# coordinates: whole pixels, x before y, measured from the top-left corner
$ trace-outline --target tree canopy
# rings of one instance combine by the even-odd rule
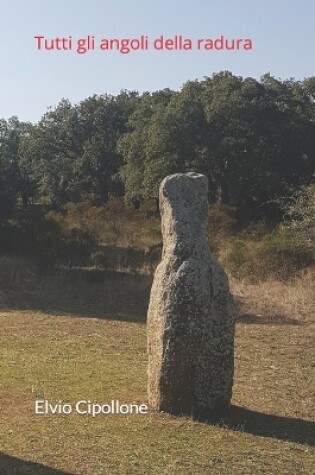
[[[315,76],[298,82],[292,79],[282,81],[266,74],[259,80],[240,77],[225,71],[199,81],[188,81],[180,91],[164,90],[139,94],[134,91],[123,91],[116,96],[106,94],[92,96],[75,105],[65,98],[54,108],[49,109],[37,124],[23,123],[16,117],[0,121],[0,203],[3,216],[18,202],[26,206],[33,200],[58,206],[67,202],[90,201],[95,204],[105,203],[111,196],[123,196],[131,203],[157,197],[159,183],[166,175],[178,172],[195,171],[207,174],[210,183],[209,198],[211,202],[220,202],[235,207],[241,216],[256,217],[271,216],[277,206],[277,199],[314,182],[315,162]]]

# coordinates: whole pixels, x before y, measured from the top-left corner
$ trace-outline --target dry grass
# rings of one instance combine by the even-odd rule
[[[315,269],[309,269],[301,274],[292,281],[286,282],[271,280],[252,285],[247,282],[231,279],[231,288],[237,303],[237,312],[240,318],[246,322],[246,319],[267,320],[281,322],[288,321],[300,323],[303,322],[314,322],[315,310]]]
[[[188,419],[153,413],[143,416],[100,416],[93,418],[76,414],[38,416],[34,415],[34,401],[38,398],[73,403],[81,398],[106,403],[114,398],[124,402],[146,403],[146,349],[145,318],[151,280],[148,276],[109,272],[90,269],[63,269],[46,275],[40,274],[26,264],[5,260],[10,278],[2,278],[0,296],[0,475],[7,475],[168,475],[272,474],[287,475],[311,474],[315,463],[314,444],[314,411],[312,365],[314,325],[314,275],[310,272],[291,283],[267,282],[257,285],[250,285],[231,280],[238,307],[235,355],[235,381],[231,417],[218,424],[205,424]]]

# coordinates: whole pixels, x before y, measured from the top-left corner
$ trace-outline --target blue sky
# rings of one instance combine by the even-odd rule
[[[229,70],[238,75],[258,78],[267,72],[282,79],[291,77],[302,79],[315,74],[315,0],[174,0],[132,0],[0,0],[2,23],[1,27],[2,37],[0,49],[1,68],[0,83],[0,117],[8,118],[15,114],[22,120],[37,122],[50,106],[55,106],[61,98],[65,97],[76,103],[94,94],[110,93],[117,94],[121,89],[151,91],[168,87],[178,90],[186,80],[200,79],[222,70]],[[96,47],[102,38],[136,38],[143,34],[151,40],[161,35],[170,38],[177,34],[189,38],[215,38],[223,34],[228,38],[251,38],[255,47],[249,52],[239,51],[230,52],[216,51],[168,51],[160,52],[152,50],[123,55],[117,52],[105,52],[98,49],[82,55],[76,54],[75,41],[89,35],[95,35]],[[35,35],[43,35],[48,39],[73,36],[73,51],[40,51],[36,49]]]

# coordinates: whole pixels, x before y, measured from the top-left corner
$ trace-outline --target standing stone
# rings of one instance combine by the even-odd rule
[[[155,273],[148,312],[148,343],[149,365],[148,369],[149,383],[149,401],[152,409],[201,418],[211,417],[229,408],[232,393],[234,345],[234,324],[231,298],[226,274],[210,253],[207,238],[208,182],[206,176],[194,173],[169,175],[162,181],[159,193],[160,207],[162,220],[163,250],[162,260]]]

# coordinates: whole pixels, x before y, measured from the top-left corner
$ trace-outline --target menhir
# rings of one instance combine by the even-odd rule
[[[150,406],[156,410],[202,418],[209,418],[223,413],[229,408],[232,394],[234,347],[234,330],[233,307],[226,274],[210,253],[207,239],[208,181],[204,175],[192,173],[167,176],[161,184],[159,194],[162,223],[163,245],[162,261],[157,268],[152,287],[148,315],[148,343],[149,365],[148,372],[149,382],[148,389]]]

